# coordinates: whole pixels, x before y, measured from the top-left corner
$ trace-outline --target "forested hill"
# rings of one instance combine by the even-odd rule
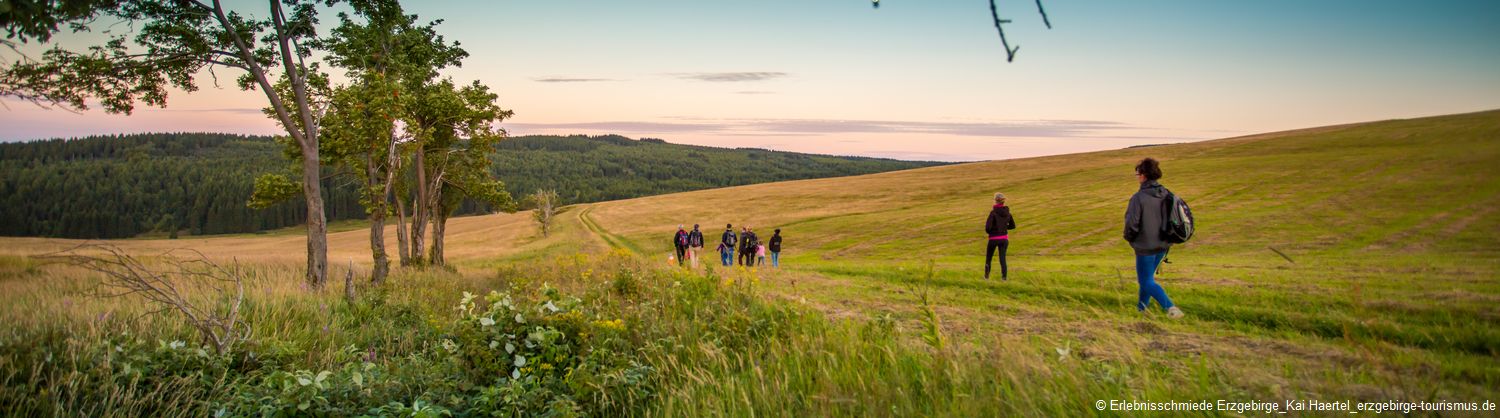
[[[190,234],[194,235],[252,232],[298,225],[304,221],[305,205],[299,200],[256,211],[245,206],[258,174],[290,170],[283,147],[267,137],[206,133],[176,133],[102,136],[0,144],[0,235],[81,238],[123,238],[149,232]],[[929,166],[937,163],[803,154],[751,149],[729,149],[671,144],[656,139],[634,140],[619,136],[575,136],[520,136],[499,143],[491,169],[517,198],[540,188],[554,188],[567,203],[582,203],[756,183],[864,174]],[[324,180],[329,220],[364,218],[353,179],[335,176]],[[475,213],[489,210],[473,202],[464,202],[458,213]]]

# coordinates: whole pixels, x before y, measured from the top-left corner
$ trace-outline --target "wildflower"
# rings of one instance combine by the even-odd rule
[[[525,323],[523,316],[519,313],[517,313],[514,318],[515,322],[523,324]]]
[[[496,321],[489,317],[480,317],[479,322],[482,327],[486,327],[495,325]]]
[[[168,344],[168,348],[175,350],[184,346],[185,346],[185,343],[179,340],[175,340]]]
[[[457,344],[452,341],[448,339],[442,339],[441,345],[444,349],[451,353],[456,352],[458,348]]]
[[[491,339],[489,346],[492,349],[494,349],[498,347],[498,341],[492,340]]]
[[[515,367],[522,367],[526,365],[526,358],[521,355],[516,355],[513,363]]]
[[[511,375],[512,379],[519,379],[520,377],[520,369],[516,369],[512,371]]]
[[[507,342],[505,345],[505,350],[506,350],[508,354],[514,353],[516,348],[514,344]]]
[[[551,312],[558,312],[560,309],[554,305],[552,301],[548,301],[543,307]]]

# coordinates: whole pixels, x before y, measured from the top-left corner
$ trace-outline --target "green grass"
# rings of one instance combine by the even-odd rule
[[[1301,131],[1191,144],[940,167],[846,178],[778,183],[593,204],[562,216],[551,235],[463,243],[504,247],[505,255],[453,259],[457,272],[400,270],[385,288],[362,289],[362,301],[348,305],[334,292],[302,290],[298,265],[251,261],[257,276],[246,311],[255,335],[232,362],[197,365],[141,347],[172,379],[142,379],[101,362],[100,342],[193,340],[192,332],[169,315],[126,320],[147,310],[129,299],[90,299],[92,275],[14,255],[0,256],[0,320],[13,325],[0,334],[0,415],[199,416],[245,402],[235,395],[271,393],[267,405],[293,395],[265,392],[284,373],[329,371],[332,384],[320,392],[364,413],[410,413],[416,402],[461,413],[481,411],[498,384],[469,376],[492,365],[459,362],[440,347],[443,340],[462,337],[463,319],[453,309],[462,292],[506,291],[524,301],[545,301],[550,287],[578,300],[584,320],[548,322],[565,331],[584,372],[509,394],[540,402],[520,415],[559,411],[610,416],[1013,416],[1148,415],[1095,410],[1096,400],[1500,400],[1500,215],[1500,111]],[[1159,280],[1188,317],[1171,321],[1157,311],[1137,313],[1132,253],[1119,238],[1124,202],[1134,188],[1130,165],[1147,154],[1164,160],[1167,186],[1190,200],[1201,226],[1192,243],[1175,249]],[[677,224],[702,223],[711,242],[728,222],[753,225],[764,237],[779,226],[787,237],[782,270],[711,267],[691,272],[666,266],[667,238]],[[1012,233],[1010,281],[983,281],[981,220],[994,190],[1009,195],[1020,228]],[[351,386],[350,349],[380,353],[372,368],[382,383],[364,389]],[[516,216],[464,223],[518,222]],[[230,241],[191,241],[233,248]]]

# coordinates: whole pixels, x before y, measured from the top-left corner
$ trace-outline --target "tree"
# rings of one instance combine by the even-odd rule
[[[495,152],[494,144],[504,138],[506,132],[494,126],[513,115],[512,111],[501,109],[495,102],[498,97],[478,81],[460,88],[445,79],[429,87],[413,110],[414,120],[408,126],[418,127],[416,134],[418,148],[414,157],[418,192],[413,199],[412,262],[419,264],[443,265],[443,244],[446,222],[462,196],[482,201],[494,208],[506,211],[514,211],[511,197],[500,181],[494,179],[489,169],[491,163],[489,156]],[[422,240],[427,222],[433,225],[433,241],[426,259],[422,258]]]
[[[357,22],[345,13],[340,14],[341,25],[319,45],[330,53],[329,62],[347,70],[352,83],[336,91],[330,116],[325,125],[328,151],[337,163],[347,167],[363,181],[362,202],[370,221],[370,241],[375,268],[372,272],[372,281],[382,282],[389,272],[389,261],[384,242],[384,226],[404,158],[403,133],[400,123],[415,96],[406,92],[409,86],[423,86],[430,83],[440,68],[456,64],[466,53],[455,45],[448,45],[434,29],[438,22],[417,26],[415,15],[405,15],[396,0],[358,0],[351,2],[355,12],[364,22]],[[407,262],[405,244],[400,248],[403,265]]]
[[[315,69],[306,62],[312,57],[307,42],[315,37],[317,4],[332,5],[336,0],[268,0],[267,18],[257,20],[227,8],[218,0],[141,0],[121,2],[79,0],[41,8],[6,17],[0,24],[45,41],[61,22],[73,22],[75,31],[86,30],[86,24],[101,14],[140,26],[133,40],[123,35],[111,35],[108,41],[80,53],[55,47],[45,52],[40,61],[22,60],[0,70],[0,94],[78,110],[88,109],[84,99],[97,98],[107,112],[130,114],[138,101],[147,105],[165,106],[169,87],[189,92],[197,91],[194,75],[220,67],[243,70],[236,83],[244,90],[258,89],[266,95],[270,110],[301,154],[302,194],[307,204],[307,282],[317,289],[326,284],[327,260],[326,221],[321,187],[318,114],[307,90]],[[273,84],[274,70],[280,66],[280,82]]]
[[[560,200],[555,190],[539,190],[528,197],[530,202],[536,206],[533,212],[533,217],[544,237],[548,236],[550,227],[559,208]]]

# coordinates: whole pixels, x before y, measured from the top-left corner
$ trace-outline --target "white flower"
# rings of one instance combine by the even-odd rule
[[[551,312],[558,312],[560,309],[554,305],[552,301],[548,301],[544,306],[544,308],[545,308]]]
[[[511,374],[512,379],[519,379],[520,377],[520,373],[519,369],[515,369]]]
[[[491,339],[489,346],[492,349],[494,349],[498,347],[498,341],[492,340]]]
[[[170,348],[174,350],[182,347],[185,346],[185,343],[179,340],[174,340],[168,345],[169,347]]]
[[[442,347],[451,353],[456,352],[458,348],[457,344],[452,341],[447,339],[443,339],[441,343]]]
[[[526,362],[526,360],[524,356],[518,355],[515,358],[514,363],[513,363],[515,367],[521,367],[525,366]]]
[[[476,296],[470,292],[464,291],[462,297],[461,304],[467,304],[473,300]]]
[[[481,326],[486,327],[495,325],[496,321],[489,317],[481,317],[479,320]]]
[[[524,324],[525,322],[523,316],[519,313],[517,313],[514,318],[515,322]]]
[[[514,353],[516,348],[512,343],[507,342],[505,345],[505,350],[509,353]]]

